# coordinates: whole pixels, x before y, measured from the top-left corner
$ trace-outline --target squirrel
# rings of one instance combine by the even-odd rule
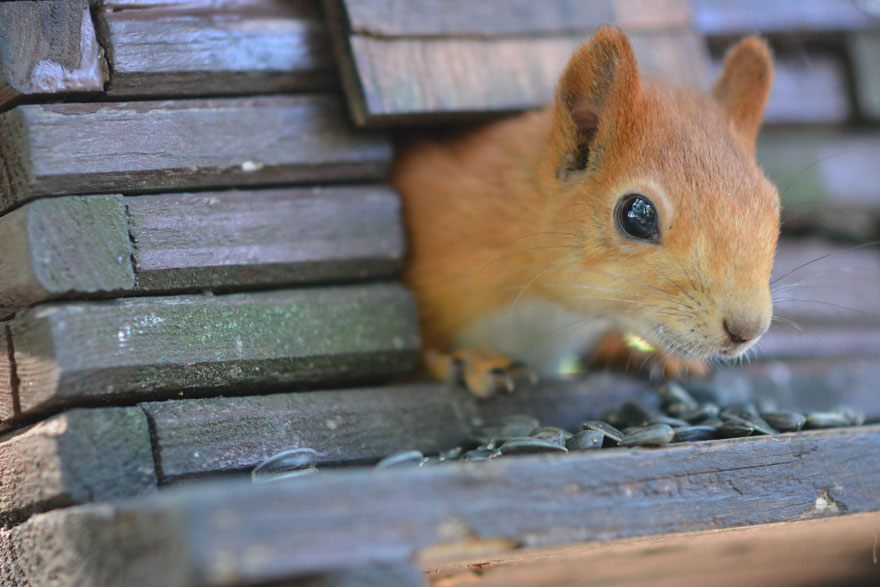
[[[755,162],[756,140],[773,77],[772,53],[761,38],[746,37],[729,50],[710,96],[640,77],[636,59],[627,37],[615,27],[603,27],[575,52],[561,76],[552,106],[442,138],[420,138],[398,151],[391,182],[401,195],[411,251],[403,278],[415,293],[424,343],[424,362],[435,378],[460,383],[482,398],[512,387],[523,373],[553,374],[572,356],[593,357],[598,364],[641,364],[648,356],[653,369],[671,378],[691,369],[702,372],[706,359],[740,357],[770,326],[772,309],[769,281],[780,227],[780,195]],[[656,349],[649,356],[624,342],[633,333]]]

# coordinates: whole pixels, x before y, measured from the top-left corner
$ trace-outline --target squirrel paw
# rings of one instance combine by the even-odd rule
[[[424,362],[430,374],[436,379],[450,384],[461,385],[480,398],[486,399],[501,391],[509,393],[514,391],[517,379],[527,377],[534,382],[536,378],[521,363],[495,353],[485,348],[477,348],[456,351],[451,353],[443,353],[428,349],[424,354]]]
[[[671,355],[661,350],[648,351],[637,349],[630,346],[620,333],[609,333],[600,340],[589,362],[591,367],[604,367],[623,370],[636,373],[646,373],[653,379],[672,379],[681,378],[688,375],[706,375],[708,371],[706,364],[700,361],[684,359]]]

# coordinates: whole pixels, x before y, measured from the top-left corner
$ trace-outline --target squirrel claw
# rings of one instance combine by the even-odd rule
[[[425,351],[424,361],[431,375],[436,379],[450,384],[461,385],[480,398],[487,399],[500,392],[511,393],[515,390],[517,381],[526,376],[534,383],[535,378],[522,363],[497,354],[484,348],[457,350],[452,353],[443,353],[432,350]]]

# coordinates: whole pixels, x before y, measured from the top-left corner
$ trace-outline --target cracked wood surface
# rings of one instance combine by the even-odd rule
[[[61,584],[166,585],[252,584],[302,576],[343,567],[409,559],[440,544],[450,548],[487,541],[498,553],[522,547],[559,547],[572,544],[824,518],[880,510],[879,426],[808,432],[765,438],[702,442],[657,450],[615,449],[559,456],[510,458],[481,463],[457,463],[425,469],[327,471],[293,481],[257,485],[236,482],[212,483],[173,488],[157,495],[111,505],[90,505],[41,514],[4,533],[6,573],[37,583],[51,576]],[[77,564],[69,564],[87,543],[91,554]]]
[[[92,94],[102,92],[109,77],[103,48],[98,43],[87,0],[67,0],[63,1],[20,1],[0,3],[0,111],[10,107],[24,99],[57,97],[63,93]]]
[[[389,187],[365,185],[150,195],[123,198],[119,196],[76,196],[36,200],[0,218],[0,317],[52,299],[247,289],[394,277],[401,267],[405,248],[399,198]]]
[[[0,128],[7,142],[0,151],[0,208],[3,212],[40,196],[100,193],[130,194],[216,187],[383,180],[391,158],[391,145],[386,135],[352,131],[339,99],[331,95],[288,96],[201,100],[72,104],[22,105],[0,115]]]
[[[179,0],[156,2],[148,0],[106,0],[98,10],[104,26],[112,73],[107,96],[168,97],[277,93],[324,89],[335,85],[335,76],[327,33],[314,0],[242,0],[218,2]]]

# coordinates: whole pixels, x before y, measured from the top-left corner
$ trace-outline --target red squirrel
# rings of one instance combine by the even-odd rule
[[[421,321],[427,367],[439,379],[462,382],[480,397],[513,387],[513,377],[523,364],[536,373],[554,373],[570,355],[592,356],[605,363],[643,361],[641,353],[624,344],[624,334],[635,334],[657,349],[650,361],[672,377],[713,357],[734,358],[748,350],[770,326],[772,307],[769,282],[780,226],[778,192],[755,162],[756,138],[772,82],[773,66],[769,46],[756,36],[743,39],[728,52],[710,97],[640,77],[631,44],[620,30],[605,26],[575,52],[561,76],[553,105],[542,111],[528,113],[445,138],[422,138],[399,151],[391,181],[402,196],[411,252],[404,278],[415,293]]]

